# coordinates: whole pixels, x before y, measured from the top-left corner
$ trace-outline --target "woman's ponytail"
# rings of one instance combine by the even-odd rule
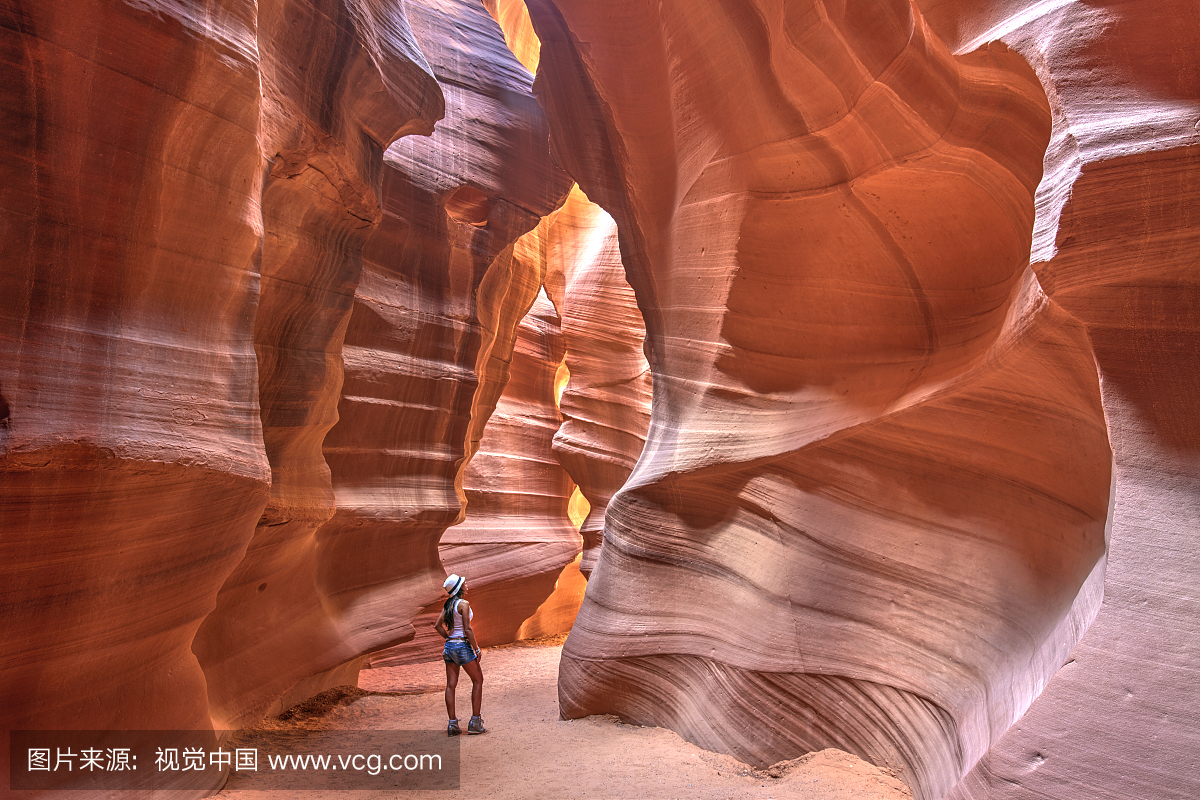
[[[442,616],[443,623],[448,630],[453,629],[453,615],[458,602],[461,598],[462,592],[466,582],[462,582],[458,588],[445,602],[443,607]]]

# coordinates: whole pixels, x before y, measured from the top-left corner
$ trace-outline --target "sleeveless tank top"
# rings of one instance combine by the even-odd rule
[[[459,608],[459,603],[464,602],[460,600],[455,605],[453,612],[453,627],[449,638],[453,639],[455,638],[462,639],[466,638],[463,626],[463,620]],[[473,622],[473,609],[470,609],[468,618]]]

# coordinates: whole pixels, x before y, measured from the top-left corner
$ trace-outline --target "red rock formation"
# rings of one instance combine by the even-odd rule
[[[231,727],[256,719],[295,685],[358,654],[342,644],[312,578],[320,569],[313,533],[334,514],[334,498],[321,443],[335,422],[342,381],[342,344],[362,266],[362,245],[381,218],[380,185],[384,147],[401,134],[432,132],[434,120],[443,116],[443,101],[399,8],[365,3],[331,4],[263,3],[259,7],[264,119],[259,138],[271,164],[262,189],[263,240],[261,297],[255,323],[255,347],[259,364],[259,399],[266,452],[272,468],[271,497],[243,559],[225,583],[193,646],[206,675],[212,716],[219,727]],[[401,115],[406,104],[418,103],[417,114]],[[404,70],[423,69],[417,82]],[[295,693],[310,693],[304,684]]]
[[[538,413],[536,470],[516,480],[529,564],[479,534],[520,524],[491,513],[443,539],[447,564],[481,574],[481,623],[516,637],[559,631],[594,576],[561,670],[565,712],[613,711],[760,764],[833,745],[898,768],[921,798],[1119,798],[1200,796],[1200,781],[1179,757],[1200,750],[1195,720],[1200,443],[1195,434],[1200,342],[1197,7],[1193,0],[932,0],[691,2],[535,0],[542,50],[517,0],[484,0],[506,35],[474,0],[119,0],[110,4],[13,0],[0,9],[5,59],[0,294],[0,722],[4,727],[203,728],[244,722],[354,675],[362,655],[413,636],[412,619],[440,593],[439,536],[461,518],[464,491],[482,512],[503,486],[499,444],[466,467],[484,437],[531,442],[507,409],[484,431],[507,382],[517,326],[543,282],[559,310],[571,379],[554,448],[592,501],[587,556],[572,564],[560,512],[567,483],[545,452],[551,423]],[[547,129],[525,71],[539,63],[555,155],[622,227],[576,197],[552,217],[569,184],[547,159]],[[646,453],[648,378],[624,262],[642,310],[656,391]],[[517,376],[511,392],[544,392],[550,353],[535,377]],[[521,608],[504,608],[489,584],[520,583]]]
[[[1185,0],[1034,3],[1004,3],[921,0],[934,26],[960,51],[985,38],[1002,38],[1034,64],[1053,101],[1054,130],[1039,198],[1033,265],[1049,297],[1085,324],[1096,355],[1115,464],[1111,535],[1103,608],[1067,664],[1016,727],[1003,737],[952,795],[957,798],[1190,797],[1200,795],[1196,770],[1181,769],[1178,754],[1200,750],[1193,720],[1200,709],[1190,699],[1198,676],[1191,655],[1200,637],[1194,587],[1200,559],[1192,533],[1198,525],[1199,449],[1190,421],[1196,417],[1197,289],[1197,121],[1200,117],[1200,65],[1195,58],[1200,32],[1200,9]]]
[[[533,30],[527,7],[523,0],[482,0],[483,4],[501,27],[504,32],[506,44],[522,64],[532,73],[536,73],[540,57],[540,42]]]
[[[555,376],[563,357],[564,344],[556,311],[542,292],[518,328],[508,383],[489,421],[478,450],[462,478],[467,501],[465,521],[445,530],[438,549],[445,571],[467,576],[476,637],[481,646],[515,642],[523,625],[549,598],[563,574],[580,553],[580,535],[566,513],[574,484],[554,458],[550,444],[562,420],[555,403]],[[415,620],[416,638],[411,642],[371,656],[369,664],[374,667],[437,659],[443,641],[432,628],[441,609],[444,594]],[[544,621],[533,624],[538,630],[555,625],[566,631],[571,625],[561,612],[546,612]],[[570,590],[565,588],[556,603],[570,603]],[[536,240],[544,226],[522,238]]]
[[[1179,762],[1179,754],[1200,751],[1193,687],[1200,676],[1195,657],[1199,606],[1195,591],[1200,552],[1194,533],[1200,520],[1200,438],[1193,423],[1200,411],[1196,380],[1200,370],[1200,224],[1194,212],[1200,199],[1200,147],[1113,159],[1086,167],[1073,188],[1058,230],[1058,255],[1037,269],[1049,296],[1085,324],[1096,353],[1115,463],[1110,549],[1101,612],[1062,670],[1019,723],[994,746],[951,796],[957,798],[1065,798],[1191,797],[1200,792],[1200,776]]]
[[[580,568],[584,575],[590,574],[598,556],[608,502],[627,480],[644,445],[649,419],[651,388],[650,370],[643,352],[645,329],[633,292],[625,278],[614,220],[576,188],[550,223],[547,240],[547,286],[562,316],[569,378],[559,404],[565,419],[554,440],[554,453],[579,486],[591,508],[581,527],[584,550]]]
[[[516,640],[531,639],[568,633],[572,627],[586,591],[586,579],[579,569],[582,554],[563,569],[557,578],[552,592],[531,616],[523,622],[516,635]]]
[[[323,307],[328,297],[298,298],[275,279],[307,281],[314,291],[343,291],[355,244],[346,215],[369,215],[381,148],[404,131],[430,127],[441,106],[437,86],[404,42],[403,14],[352,1],[339,23],[317,4],[224,2],[99,4],[15,2],[0,10],[0,33],[6,53],[3,247],[9,263],[1,279],[7,301],[0,312],[0,413],[0,479],[5,648],[0,659],[4,727],[205,728],[210,723],[205,678],[191,648],[198,627],[245,551],[267,498],[272,468],[298,473],[291,483],[304,493],[311,483],[300,444],[263,435],[263,424],[319,427],[337,389],[283,364],[290,347],[327,347],[338,309]],[[259,408],[259,356],[281,388],[328,401],[305,422],[283,421],[278,405]],[[321,318],[309,334],[276,329],[293,315]],[[287,252],[325,247],[329,257],[317,270]],[[309,19],[298,39],[291,26],[299,14]],[[313,51],[339,58],[309,64]]]
[[[529,4],[542,42],[539,90],[550,114],[555,152],[589,194],[617,218],[626,266],[645,315],[655,407],[646,448],[627,486],[609,504],[604,547],[564,655],[559,698],[568,716],[604,711],[674,728],[693,741],[763,764],[831,745],[901,768],[919,797],[941,797],[1018,717],[1064,659],[1100,603],[1110,459],[1089,343],[1079,323],[1046,301],[1027,265],[1050,112],[1032,69],[1003,45],[953,58],[908,4],[651,4],[630,0],[617,6],[541,1]]]
[[[479,450],[468,467],[463,480],[468,502],[465,521],[445,531],[439,549],[445,570],[470,577],[472,602],[476,608],[475,633],[481,645],[515,641],[519,628],[553,592],[561,573],[580,553],[580,535],[568,518],[567,507],[574,484],[552,455],[551,443],[563,419],[555,406],[555,376],[565,348],[557,313],[543,292],[519,327],[508,384],[486,428]]]
[[[1,279],[11,299],[0,316],[0,457],[5,651],[0,657],[5,727],[188,728],[240,724],[277,704],[347,679],[362,654],[411,635],[411,617],[440,591],[437,535],[461,513],[455,485],[505,381],[515,328],[542,280],[508,246],[563,199],[570,183],[547,159],[545,122],[530,93],[531,78],[504,47],[500,29],[475,3],[410,3],[431,69],[398,3],[361,1],[159,4],[138,1],[97,8],[37,2],[10,4],[0,14],[8,64],[3,243],[12,264]],[[396,136],[430,131],[444,104],[432,72],[447,85],[449,119],[434,137],[383,153]]]
[[[306,450],[317,478],[327,461],[332,485],[323,495],[269,507],[248,557],[230,580],[200,643],[215,714],[236,725],[337,683],[352,682],[357,657],[413,636],[412,618],[439,593],[444,574],[435,549],[442,531],[462,515],[458,494],[463,469],[504,384],[517,323],[534,300],[541,278],[534,264],[512,258],[511,243],[562,200],[570,183],[552,168],[545,153],[545,123],[530,93],[530,77],[505,48],[500,31],[481,6],[467,2],[420,2],[407,6],[414,35],[446,95],[446,116],[431,137],[409,137],[394,144],[382,158],[382,222],[372,231],[362,222],[334,238],[336,246],[362,248],[362,275],[349,310],[347,294],[321,299],[320,306],[346,309],[334,331],[334,359],[303,352],[302,365],[342,394],[335,413],[327,403],[319,426],[284,432],[301,446],[323,445],[323,457]],[[316,406],[284,385],[280,398],[285,413],[294,408],[315,416]],[[489,72],[474,69],[475,62],[491,65]],[[321,269],[324,257],[305,260]],[[463,46],[474,54],[464,62]]]

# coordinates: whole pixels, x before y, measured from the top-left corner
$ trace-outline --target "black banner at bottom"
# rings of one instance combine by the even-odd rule
[[[202,731],[9,731],[10,774],[8,783],[11,790],[147,791],[215,789],[228,779],[227,788],[242,790],[439,790],[460,788],[459,740],[441,731],[290,731],[247,730],[229,733]]]

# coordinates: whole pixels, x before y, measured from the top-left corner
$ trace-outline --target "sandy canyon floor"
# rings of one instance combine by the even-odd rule
[[[669,730],[625,725],[614,717],[592,717],[576,720],[559,720],[556,681],[562,638],[486,649],[481,660],[485,675],[483,715],[490,731],[484,736],[461,736],[461,781],[457,791],[326,790],[302,794],[314,800],[337,797],[365,800],[376,797],[483,798],[534,800],[542,798],[635,799],[698,798],[702,800],[792,798],[799,800],[912,800],[902,781],[846,753],[828,750],[758,771],[732,758],[699,749]],[[425,664],[362,671],[359,690],[333,691],[290,712],[288,719],[266,720],[258,729],[299,739],[322,732],[342,730],[417,730],[444,726],[444,669],[438,660]],[[296,791],[254,789],[252,783],[236,775],[216,797],[226,800],[279,800],[296,796]],[[459,717],[468,717],[470,683],[464,673],[459,684]]]

